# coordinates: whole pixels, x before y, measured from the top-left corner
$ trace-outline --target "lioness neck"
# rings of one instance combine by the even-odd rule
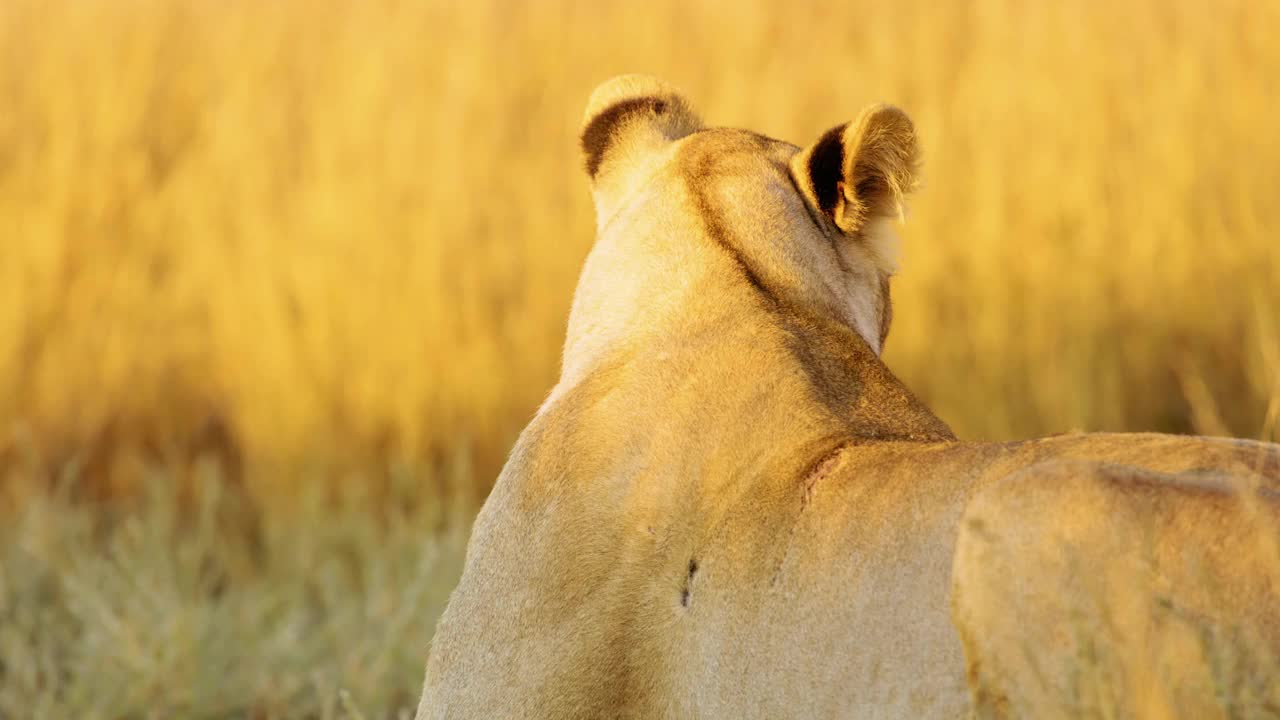
[[[861,440],[954,440],[952,432],[893,376],[862,338],[847,327],[804,312],[770,295],[766,289],[717,277],[690,286],[685,292],[693,296],[734,297],[734,302],[700,305],[697,313],[679,313],[679,321],[659,323],[651,316],[644,323],[653,328],[573,366],[542,411],[575,427],[591,428],[591,438],[610,437],[612,459],[659,444],[690,458],[696,466],[711,463],[725,452],[739,458],[767,450],[818,456],[834,445]],[[714,282],[726,283],[724,287],[703,287]]]

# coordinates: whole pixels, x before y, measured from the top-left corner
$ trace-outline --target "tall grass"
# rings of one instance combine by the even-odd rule
[[[35,495],[0,525],[0,718],[40,720],[146,718],[397,718],[411,716],[420,691],[427,648],[439,614],[460,572],[466,522],[435,504],[410,501],[417,491],[402,484],[400,502],[386,503],[350,489],[337,501],[310,490],[268,513],[246,512],[245,498],[226,492],[226,482],[207,466],[197,473],[204,490],[193,503],[181,503],[172,477],[152,475],[135,498],[97,507],[74,501],[63,492],[74,477],[60,481],[54,493]]]
[[[53,473],[73,459],[93,484],[135,483],[148,465],[217,456],[231,472],[287,485],[298,467],[384,476],[399,466],[438,468],[459,452],[474,458],[482,487],[557,374],[559,344],[577,270],[592,239],[594,222],[574,143],[579,113],[593,84],[623,70],[654,72],[685,88],[707,119],[805,143],[875,100],[899,103],[916,119],[923,139],[926,184],[904,229],[906,252],[886,359],[965,437],[1025,436],[1069,429],[1159,429],[1275,437],[1280,401],[1280,157],[1278,3],[1117,0],[1062,4],[986,0],[970,3],[681,3],[333,0],[7,0],[0,11],[0,452]]]

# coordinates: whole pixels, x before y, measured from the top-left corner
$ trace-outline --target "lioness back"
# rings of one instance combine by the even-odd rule
[[[1000,685],[982,669],[1010,662],[1011,645],[982,638],[1013,635],[994,596],[1011,603],[1010,622],[1058,621],[1035,594],[1019,594],[1018,578],[1031,576],[1070,594],[1075,571],[1037,567],[1047,543],[983,542],[974,528],[991,526],[996,538],[1048,538],[1079,523],[1119,532],[1084,534],[1072,556],[1107,564],[1119,537],[1142,537],[1140,519],[1156,517],[1155,543],[1171,553],[1220,557],[1198,546],[1216,535],[1174,532],[1200,517],[1210,528],[1232,525],[1242,548],[1262,534],[1274,502],[1253,503],[1248,526],[1227,505],[1280,486],[1280,449],[1276,445],[1153,435],[1071,435],[1014,443],[961,443],[879,360],[892,318],[890,288],[895,261],[891,225],[914,182],[917,152],[913,125],[899,109],[876,105],[803,148],[747,131],[705,127],[687,100],[659,80],[629,75],[597,88],[583,122],[582,149],[597,211],[597,238],[574,294],[560,381],[522,434],[474,526],[464,573],[433,640],[418,718],[770,717],[951,718],[966,716],[975,699],[996,711],[1023,697],[1061,699],[1014,672]],[[1242,590],[1244,608],[1195,605],[1207,628],[1274,623],[1280,604],[1263,605],[1277,587],[1250,579],[1265,558],[1242,550],[1212,578]],[[1115,477],[1143,478],[1152,499],[1132,502]],[[1010,515],[1024,486],[1047,488],[1027,502],[1036,515]],[[1045,653],[1057,652],[1056,637],[1030,636]],[[1198,597],[1178,575],[1170,594]],[[1209,475],[1213,493],[1186,490]],[[963,637],[951,620],[955,597]]]
[[[1206,458],[1198,458],[1180,475],[1106,463],[1056,459],[1030,467],[983,490],[970,502],[962,519],[953,573],[955,618],[969,658],[968,671],[978,717],[1075,717],[1108,714],[1125,717],[1254,717],[1280,708],[1280,489],[1272,453],[1257,458],[1272,467],[1251,483],[1249,473],[1223,474],[1231,463],[1218,463],[1216,472],[1204,471]]]

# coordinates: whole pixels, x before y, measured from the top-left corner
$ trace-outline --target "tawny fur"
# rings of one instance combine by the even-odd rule
[[[583,149],[598,214],[598,238],[580,278],[569,322],[561,380],[520,438],[474,526],[463,577],[437,626],[418,718],[959,718],[974,709],[991,716],[1033,708],[1042,717],[1069,716],[1057,681],[1076,645],[1059,642],[1063,612],[1049,598],[1111,602],[1072,574],[1150,565],[1125,539],[1142,539],[1155,549],[1156,578],[1123,606],[1128,622],[1146,627],[1157,589],[1211,628],[1236,628],[1277,649],[1278,586],[1261,575],[1263,533],[1279,512],[1270,493],[1280,487],[1280,445],[1155,435],[1071,435],[1014,443],[963,443],[895,378],[878,357],[890,318],[888,224],[915,180],[916,138],[905,113],[878,105],[804,149],[746,131],[704,128],[688,102],[660,81],[631,75],[597,89],[584,120]],[[1209,561],[1212,580],[1237,600],[1223,605],[1175,564],[1187,555]],[[1043,657],[1049,680],[1009,669],[1024,638]],[[1120,674],[1167,657],[1154,643]]]

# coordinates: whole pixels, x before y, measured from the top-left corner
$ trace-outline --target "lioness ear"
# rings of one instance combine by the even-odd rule
[[[702,128],[702,123],[689,104],[677,90],[657,79],[642,75],[624,75],[609,80],[595,89],[585,110],[580,138],[587,173],[594,189],[624,176],[666,145]]]
[[[832,128],[814,143],[793,157],[790,169],[798,186],[810,202],[847,235],[856,235],[877,217],[891,217],[899,214],[906,195],[914,185],[918,153],[913,123],[901,109],[887,105],[877,105],[864,110],[856,121]]]

